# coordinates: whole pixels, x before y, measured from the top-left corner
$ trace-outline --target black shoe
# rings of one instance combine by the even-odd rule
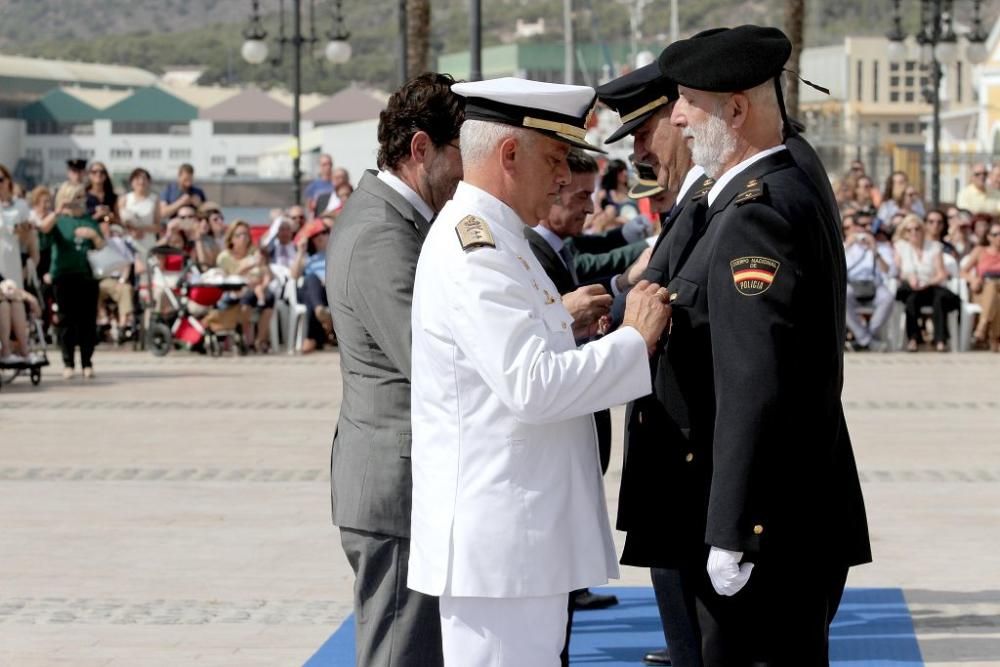
[[[574,610],[596,610],[603,609],[617,605],[618,601],[617,597],[613,595],[600,595],[590,592],[589,589],[585,589],[575,595],[574,600]]]
[[[668,649],[664,648],[661,650],[648,652],[643,658],[643,662],[648,665],[654,665],[667,666],[672,665]]]
[[[857,352],[866,352],[870,351],[870,345],[863,345],[855,341],[851,341],[851,347],[852,351]]]

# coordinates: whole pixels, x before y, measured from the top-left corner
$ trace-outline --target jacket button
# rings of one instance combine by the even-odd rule
[[[641,424],[643,423],[644,417],[643,419],[643,415],[640,411],[638,414],[638,423]]]
[[[762,525],[758,524],[753,526],[753,533],[756,535],[760,535],[763,533],[764,529]]]
[[[694,454],[689,452],[685,457],[685,461],[689,463],[693,462],[694,458]]]
[[[568,326],[566,322],[562,322],[562,327],[564,330],[568,328]]]

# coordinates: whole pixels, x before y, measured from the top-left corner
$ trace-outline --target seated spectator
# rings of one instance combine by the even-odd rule
[[[218,257],[222,250],[223,240],[216,236],[209,217],[218,211],[209,212],[201,209],[196,215],[196,223],[192,228],[191,236],[194,243],[195,258],[201,271],[205,271],[216,266]]]
[[[347,201],[354,192],[354,187],[349,183],[344,183],[338,186],[336,190],[337,197],[341,200],[342,204],[347,202]]]
[[[323,220],[314,220],[307,227],[299,238],[297,256],[291,268],[291,274],[294,279],[302,278],[303,282],[299,289],[298,300],[307,307],[307,330],[303,345],[303,353],[307,354],[322,348],[326,340],[332,339],[335,345],[334,330],[325,288],[326,268],[326,248],[331,228]]]
[[[254,340],[253,347],[261,353],[269,350],[269,325],[274,306],[274,295],[267,289],[271,279],[268,263],[265,257],[253,243],[249,224],[242,220],[237,220],[228,228],[224,241],[225,247],[218,257],[216,265],[228,275],[239,275],[247,281],[247,288],[232,297],[227,295],[220,304],[222,308],[238,304],[243,336],[248,345]],[[255,311],[258,315],[255,333],[252,318]]]
[[[41,316],[41,310],[38,301],[29,293],[17,287],[13,281],[5,279],[0,274],[0,364],[13,365],[27,363],[33,364],[39,361],[39,357],[30,352],[29,338],[28,310],[35,319]]]
[[[1000,222],[994,222],[990,227],[987,235],[988,245],[976,247],[968,257],[964,277],[968,280],[973,301],[981,307],[981,313],[974,331],[974,339],[979,344],[987,343],[994,352],[1000,351]]]
[[[287,217],[282,217],[277,220],[277,228],[274,235],[266,245],[266,252],[270,263],[290,270],[297,254],[297,247],[294,240],[294,233],[293,224]]]
[[[988,232],[994,219],[990,214],[982,213],[975,213],[972,217],[972,235],[975,246],[983,246],[988,245]]]
[[[970,182],[961,189],[956,199],[956,205],[973,213],[983,213],[994,214],[1000,211],[1000,192],[989,186],[988,181],[989,172],[986,165],[982,163],[976,163],[972,169],[972,176]]]
[[[19,289],[24,287],[21,245],[24,235],[31,232],[30,211],[27,202],[15,196],[14,182],[11,173],[4,165],[0,164],[0,273],[12,281]]]
[[[920,326],[920,309],[926,306],[931,306],[935,347],[940,352],[946,352],[949,338],[947,315],[960,305],[958,297],[944,286],[948,276],[943,260],[941,244],[927,239],[923,222],[918,216],[911,214],[904,218],[903,225],[904,239],[896,243],[896,264],[899,268],[900,286],[896,298],[905,304],[906,320],[907,350],[915,353],[922,338]]]
[[[117,318],[115,329],[115,338],[119,343],[125,340],[128,333],[134,330],[133,314],[134,310],[134,291],[132,282],[135,262],[138,258],[138,250],[127,236],[125,231],[120,225],[101,225],[102,232],[105,236],[107,245],[115,249],[118,254],[132,262],[131,266],[115,275],[102,277],[99,281],[98,326],[109,321],[104,306],[106,301],[112,302],[116,305]]]
[[[938,209],[934,209],[927,213],[925,222],[927,239],[941,243],[944,252],[959,260],[960,256],[957,250],[947,239],[947,223],[945,213]]]
[[[894,271],[894,259],[892,247],[889,243],[878,243],[872,232],[855,221],[848,232],[844,242],[848,281],[846,298],[847,324],[853,335],[852,348],[856,351],[868,351],[891,313],[895,295],[890,291],[887,281]],[[869,307],[874,310],[866,323],[859,311]]]
[[[884,222],[888,221],[898,212],[913,213],[922,218],[925,214],[925,209],[923,203],[915,189],[910,188],[910,184],[907,175],[900,170],[892,173],[886,182],[882,197],[882,203],[877,212],[877,217]]]
[[[948,232],[946,239],[954,249],[960,259],[966,257],[978,244],[973,234],[972,215],[966,210],[955,207],[948,207],[946,216],[948,223]]]
[[[331,180],[334,192],[338,190],[345,185],[351,186],[349,171],[345,168],[339,167],[333,170]]]
[[[207,199],[203,190],[194,185],[194,167],[187,163],[180,165],[176,182],[169,183],[161,194],[160,209],[161,219],[170,219],[176,216],[182,206],[192,206],[196,208],[202,205]]]
[[[856,181],[852,193],[852,197],[849,204],[858,209],[875,209],[876,207],[873,194],[876,190],[872,181],[869,177],[862,175]]]

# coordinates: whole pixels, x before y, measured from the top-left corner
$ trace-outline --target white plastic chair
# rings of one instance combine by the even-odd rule
[[[960,279],[959,291],[958,293],[961,300],[960,315],[960,326],[958,338],[958,350],[967,352],[971,345],[974,317],[982,314],[981,306],[971,301],[968,285],[966,281]]]
[[[298,303],[296,282],[291,276],[288,268],[277,264],[272,264],[270,268],[276,282],[275,291],[278,296],[275,301],[275,308],[271,323],[271,335],[274,346],[276,350],[279,334],[283,328],[284,334],[283,339],[286,350],[289,354],[301,351],[304,339],[306,324],[306,307]]]
[[[903,302],[895,301],[893,312],[887,323],[888,332],[887,336],[892,350],[902,350],[907,342],[905,327],[905,308]],[[949,329],[952,352],[962,351],[961,342],[962,337],[959,327],[960,323],[959,312],[960,308],[949,313],[947,321]],[[960,295],[964,282],[960,277],[956,276],[950,278],[944,286],[955,294]],[[933,314],[932,306],[925,306],[920,309],[920,314],[928,317]]]

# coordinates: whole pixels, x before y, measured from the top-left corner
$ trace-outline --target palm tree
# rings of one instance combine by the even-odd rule
[[[429,70],[430,36],[430,17],[431,11],[430,0],[407,0],[407,30],[408,34],[407,75],[408,80]]]
[[[791,42],[792,50],[787,64],[787,68],[797,73],[799,69],[800,56],[803,45],[805,6],[805,0],[786,0],[784,10],[785,30]],[[787,88],[786,86],[785,102],[788,115],[793,118],[797,118],[799,114],[799,81],[796,75],[786,77]]]

